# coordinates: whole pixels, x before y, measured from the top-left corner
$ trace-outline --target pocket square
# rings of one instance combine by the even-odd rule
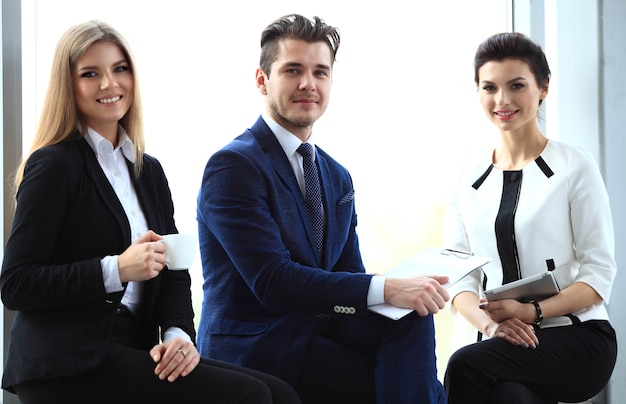
[[[339,200],[338,205],[343,205],[351,202],[354,198],[354,190],[352,189]]]

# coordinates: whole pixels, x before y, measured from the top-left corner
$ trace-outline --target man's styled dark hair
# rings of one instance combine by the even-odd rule
[[[261,45],[260,68],[269,78],[271,66],[278,56],[279,50],[279,42],[283,39],[292,39],[305,41],[309,43],[324,42],[328,45],[331,52],[332,59],[331,63],[334,64],[336,58],[336,54],[340,43],[340,35],[337,28],[326,24],[322,19],[316,16],[310,19],[297,14],[291,14],[282,17],[276,20],[265,28],[261,36]]]

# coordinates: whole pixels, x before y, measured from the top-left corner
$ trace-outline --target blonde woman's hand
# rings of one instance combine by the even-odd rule
[[[193,343],[182,338],[175,338],[166,342],[154,346],[150,351],[150,355],[157,365],[154,372],[162,381],[166,379],[170,382],[174,382],[179,376],[184,377],[191,373],[200,362],[200,356],[196,348]]]
[[[136,281],[143,281],[151,279],[157,276],[164,267],[166,262],[165,255],[165,245],[159,241],[163,238],[151,230],[135,240],[118,258],[118,268],[121,282]]]

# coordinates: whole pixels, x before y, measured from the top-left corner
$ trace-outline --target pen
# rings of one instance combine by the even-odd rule
[[[460,258],[466,258],[467,256],[471,256],[475,255],[471,252],[445,248],[441,252],[441,254],[446,255],[454,255]]]

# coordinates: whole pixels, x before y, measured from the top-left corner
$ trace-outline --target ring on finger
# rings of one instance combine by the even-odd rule
[[[185,358],[187,353],[181,349],[178,349],[177,352],[182,354],[183,356],[183,358]]]

